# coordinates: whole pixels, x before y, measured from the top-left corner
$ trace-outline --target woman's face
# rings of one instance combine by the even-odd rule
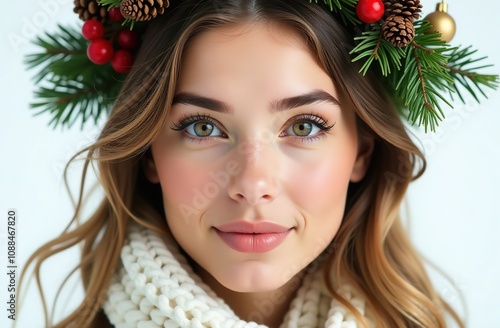
[[[358,141],[354,112],[344,105],[331,79],[319,65],[300,38],[285,27],[269,23],[253,23],[207,30],[195,38],[185,53],[175,99],[166,125],[151,147],[152,155],[145,166],[148,179],[161,184],[167,221],[173,235],[180,245],[199,266],[225,287],[238,292],[260,292],[274,290],[282,286],[309,264],[322,252],[335,236],[343,216],[349,182],[360,180],[364,175],[372,148],[371,142]]]

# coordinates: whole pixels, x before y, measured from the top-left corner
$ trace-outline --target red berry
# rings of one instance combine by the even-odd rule
[[[108,12],[108,16],[111,21],[119,23],[122,23],[125,19],[121,13],[119,7],[112,7]]]
[[[131,31],[128,29],[123,29],[125,30],[120,31],[118,35],[117,40],[119,44],[122,48],[131,50],[132,49],[136,48],[139,44],[139,35],[137,31]]]
[[[114,51],[113,47],[110,41],[102,39],[98,39],[92,41],[89,45],[87,51],[87,55],[90,60],[94,63],[100,65],[104,64],[108,62],[112,59]]]
[[[85,39],[89,40],[90,41],[98,39],[100,39],[104,36],[104,32],[105,32],[103,24],[96,20],[88,20],[83,24],[82,29],[82,33]]]
[[[367,24],[374,23],[378,21],[383,17],[385,9],[384,5],[381,0],[359,0],[356,8],[356,12],[359,19],[363,22]]]
[[[111,64],[114,70],[119,73],[126,73],[130,71],[132,65],[134,60],[133,56],[131,52],[127,50],[119,50],[117,51],[116,51],[111,61]]]

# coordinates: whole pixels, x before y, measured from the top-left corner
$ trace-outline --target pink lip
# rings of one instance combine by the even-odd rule
[[[220,238],[230,247],[236,251],[248,253],[263,253],[268,252],[279,246],[286,238],[292,229],[287,227],[268,222],[260,222],[254,223],[246,221],[236,221],[215,227],[215,230]]]
[[[234,221],[229,223],[228,223],[217,226],[216,229],[222,232],[245,233],[249,234],[272,233],[281,233],[290,230],[290,228],[273,223],[269,222],[260,222],[238,221]]]

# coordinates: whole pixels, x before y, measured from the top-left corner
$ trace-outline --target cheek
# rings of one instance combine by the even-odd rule
[[[310,163],[295,166],[293,170],[288,171],[288,190],[290,195],[294,202],[308,214],[313,217],[317,217],[321,218],[342,216],[343,214],[348,188],[355,158],[355,151],[348,151],[323,157]]]
[[[179,156],[166,156],[155,161],[163,194],[164,204],[166,215],[169,220],[175,220],[180,217],[185,217],[186,221],[190,222],[192,216],[203,211],[212,198],[216,197],[220,190],[219,186],[213,183],[210,179],[210,173],[216,169],[207,164],[207,162],[201,163],[192,159]]]

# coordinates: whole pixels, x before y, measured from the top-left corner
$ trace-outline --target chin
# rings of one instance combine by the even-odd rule
[[[261,293],[270,292],[278,289],[283,286],[283,284],[279,284],[267,281],[262,281],[262,279],[255,279],[256,283],[250,283],[238,281],[230,281],[226,284],[222,284],[227,288],[235,292],[244,293]]]
[[[259,293],[270,292],[279,289],[289,282],[300,270],[294,270],[292,271],[288,268],[279,268],[262,263],[253,261],[249,263],[240,264],[236,267],[228,268],[227,267],[223,270],[217,270],[220,272],[214,272],[213,277],[224,287],[235,292],[246,293]]]
[[[268,278],[267,279],[260,277],[256,277],[248,280],[236,279],[221,279],[220,284],[226,288],[235,292],[244,293],[264,293],[273,291],[281,288],[286,283],[280,283],[272,281]]]

